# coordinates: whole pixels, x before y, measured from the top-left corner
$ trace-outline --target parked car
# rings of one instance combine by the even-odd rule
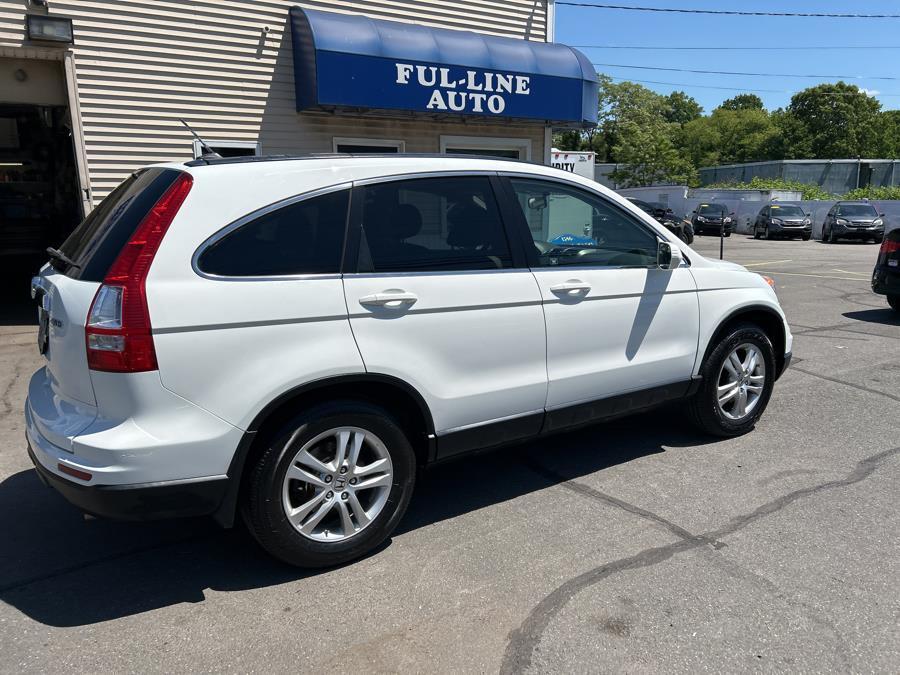
[[[40,317],[39,347],[46,364],[30,380],[25,414],[28,451],[40,477],[83,511],[104,517],[142,519],[209,514],[228,527],[238,512],[265,550],[300,567],[332,565],[362,556],[388,538],[404,514],[420,468],[469,451],[518,442],[649,408],[667,401],[680,400],[701,430],[725,438],[749,432],[766,409],[775,381],[791,361],[792,337],[774,291],[763,277],[734,264],[703,258],[632,204],[590,180],[544,166],[502,160],[394,155],[289,159],[259,158],[203,159],[138,170],[95,208],[31,282]]]
[[[694,237],[693,227],[690,222],[684,219],[679,219],[674,213],[672,209],[659,202],[648,202],[634,198],[627,198],[639,208],[653,217],[661,224],[683,241],[688,244],[692,244]]]
[[[729,238],[734,230],[734,225],[732,217],[734,213],[730,212],[726,205],[718,203],[701,203],[696,210],[692,212],[691,223],[695,234],[700,235],[711,234],[719,236],[723,229],[724,223],[724,236]]]
[[[829,210],[823,225],[823,241],[829,243],[835,243],[840,239],[860,239],[880,243],[883,239],[885,230],[884,221],[884,214],[880,214],[870,202],[839,201]]]
[[[755,239],[791,238],[800,237],[803,241],[807,241],[811,238],[812,226],[809,214],[804,212],[802,208],[796,205],[780,204],[770,204],[762,208],[755,221],[753,233]]]
[[[900,312],[900,229],[894,229],[885,236],[882,243],[873,273],[872,284],[873,291],[879,294],[886,295],[889,304],[896,312]]]

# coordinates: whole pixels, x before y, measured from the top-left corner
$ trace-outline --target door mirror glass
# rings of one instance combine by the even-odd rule
[[[658,247],[657,264],[660,269],[674,269],[680,266],[683,258],[681,251],[678,247],[668,242],[660,241]]]

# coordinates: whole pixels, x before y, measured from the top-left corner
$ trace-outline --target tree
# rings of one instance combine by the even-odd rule
[[[702,116],[703,109],[696,100],[685,93],[681,91],[675,91],[666,96],[663,111],[663,115],[667,122],[683,125]]]
[[[785,135],[785,149],[788,156],[820,159],[851,158],[876,155],[879,148],[878,134],[881,105],[877,100],[860,91],[858,87],[842,82],[834,84],[824,84],[809,88],[793,96],[790,105],[780,120],[782,131]]]
[[[880,113],[878,121],[879,157],[894,159],[900,158],[900,110],[891,110]]]
[[[765,110],[762,99],[755,94],[749,93],[744,93],[724,101],[720,105],[718,109],[735,111],[740,110]]]

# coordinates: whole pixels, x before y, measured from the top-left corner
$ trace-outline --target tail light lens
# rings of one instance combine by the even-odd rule
[[[112,372],[140,372],[156,370],[157,364],[146,294],[146,279],[153,259],[168,228],[192,187],[193,179],[188,173],[181,173],[145,216],[110,268],[92,303],[85,329],[88,367],[93,370]]]
[[[896,239],[884,239],[881,245],[880,253],[884,255],[894,253],[900,251],[900,240]]]

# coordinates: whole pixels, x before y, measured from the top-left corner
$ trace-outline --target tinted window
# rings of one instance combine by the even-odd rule
[[[866,204],[843,204],[838,207],[837,215],[850,217],[873,218],[877,218],[877,212],[873,206]]]
[[[630,201],[636,206],[640,209],[649,214],[653,216],[654,210],[652,205],[646,202],[640,200],[632,199]]]
[[[699,207],[698,212],[699,214],[704,215],[720,216],[726,213],[728,211],[724,205],[712,204],[703,204]]]
[[[301,201],[272,211],[236,229],[206,249],[199,258],[198,265],[202,272],[223,276],[260,276],[338,273],[340,269],[350,190],[342,190]]]
[[[784,205],[780,206],[771,206],[771,214],[776,217],[801,218],[805,216],[804,212],[800,207],[793,205]]]
[[[485,176],[418,179],[362,186],[362,218],[363,236],[360,254],[359,271],[390,272],[497,269],[513,266],[501,219],[489,179]]]
[[[657,264],[658,237],[624,211],[596,195],[557,183],[512,178],[511,183],[523,212],[539,255],[539,266],[578,265],[623,266],[648,266]]]
[[[69,236],[59,247],[61,251],[79,266],[63,270],[68,276],[85,280],[100,282],[141,221],[179,174],[175,169],[149,169],[133,174],[104,199]]]

